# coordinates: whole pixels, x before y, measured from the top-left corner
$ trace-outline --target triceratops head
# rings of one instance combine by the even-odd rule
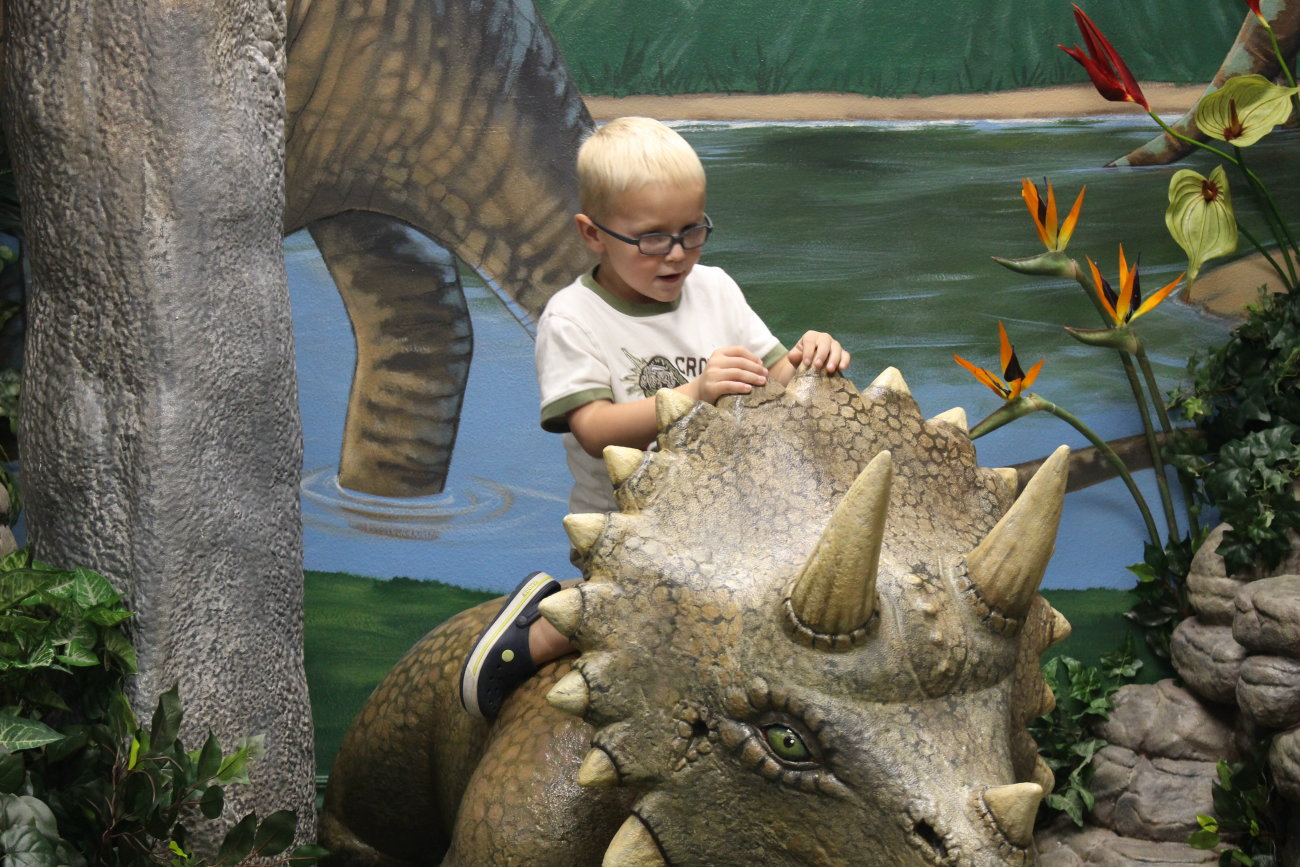
[[[666,390],[658,393],[659,450],[607,449],[606,459],[621,511],[608,515],[569,515],[564,524],[585,562],[583,583],[545,600],[543,614],[583,652],[547,699],[596,727],[579,779],[586,786],[630,786],[639,796],[606,855],[605,864],[1006,865],[1032,861],[1032,824],[1050,772],[1038,759],[1024,723],[1051,706],[1037,656],[1069,627],[1037,593],[1060,519],[1068,450],[1059,448],[1018,497],[1012,471],[979,468],[961,410],[924,421],[898,372],[890,368],[861,394],[844,378],[803,371],[786,389],[776,384],[711,407]]]

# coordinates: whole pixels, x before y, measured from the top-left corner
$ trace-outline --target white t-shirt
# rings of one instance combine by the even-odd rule
[[[602,289],[591,274],[584,274],[550,299],[539,321],[535,354],[541,401],[541,425],[545,430],[563,433],[567,460],[575,481],[568,504],[572,512],[600,512],[616,510],[612,486],[602,460],[588,455],[569,431],[565,414],[594,400],[607,399],[615,403],[630,402],[654,395],[661,388],[682,385],[701,374],[710,355],[718,348],[740,344],[754,353],[769,367],[785,355],[786,350],[747,303],[738,285],[721,268],[696,265],[686,279],[676,302],[628,303]]]

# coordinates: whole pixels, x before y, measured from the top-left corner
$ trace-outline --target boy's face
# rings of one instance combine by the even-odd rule
[[[596,277],[598,283],[612,294],[629,303],[672,302],[680,296],[685,278],[699,260],[702,248],[684,250],[681,244],[674,244],[668,254],[659,256],[641,254],[636,246],[611,236],[597,227],[587,215],[579,213],[575,218],[582,238],[589,248],[600,255],[600,265]],[[618,196],[610,213],[598,221],[613,232],[632,238],[654,232],[680,235],[687,229],[704,223],[705,192],[703,186],[685,186],[657,184],[628,191]]]

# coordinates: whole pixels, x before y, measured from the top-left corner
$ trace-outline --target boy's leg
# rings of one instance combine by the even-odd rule
[[[461,672],[460,693],[462,704],[470,714],[491,719],[495,717],[506,697],[517,686],[537,672],[538,663],[548,661],[544,656],[535,661],[530,648],[530,632],[539,619],[538,602],[560,589],[560,584],[544,572],[534,572],[527,576],[507,598],[500,612],[486,627],[469,652]]]

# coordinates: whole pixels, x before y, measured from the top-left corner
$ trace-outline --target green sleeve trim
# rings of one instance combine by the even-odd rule
[[[763,365],[769,368],[783,358],[789,351],[779,342],[762,360]]]
[[[613,392],[607,388],[600,387],[586,390],[563,397],[542,407],[541,414],[541,427],[549,433],[569,433],[570,429],[567,420],[567,413],[595,400],[613,400]]]

